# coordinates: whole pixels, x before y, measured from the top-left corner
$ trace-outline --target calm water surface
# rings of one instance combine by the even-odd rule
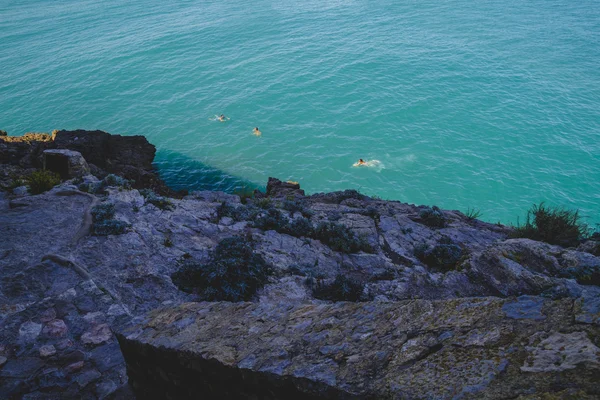
[[[288,1],[141,1],[0,0],[0,127],[15,135],[31,131],[83,128],[126,134],[143,134],[158,147],[157,164],[166,180],[175,187],[230,189],[245,185],[264,185],[269,176],[299,181],[309,193],[354,188],[379,197],[464,211],[471,206],[481,210],[488,221],[514,222],[534,201],[579,208],[590,222],[600,222],[600,0],[412,1]],[[380,161],[370,168],[351,167],[358,158]],[[213,120],[220,112],[232,118],[224,124]],[[264,133],[259,138],[250,133],[256,125]]]

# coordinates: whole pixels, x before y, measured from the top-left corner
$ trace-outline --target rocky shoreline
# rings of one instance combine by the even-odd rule
[[[287,395],[308,398],[598,398],[600,387],[600,287],[595,279],[600,270],[599,243],[591,240],[569,248],[511,236],[511,227],[482,222],[460,212],[370,198],[352,190],[306,196],[299,184],[270,179],[265,192],[246,198],[219,192],[173,193],[151,168],[155,149],[143,136],[118,136],[99,131],[60,131],[50,135],[0,136],[0,184],[4,187],[51,160],[53,150],[77,152],[88,166],[45,193],[31,196],[26,189],[0,191],[0,398],[141,398],[188,397],[193,380],[208,398],[280,398]],[[202,285],[221,281],[217,291]],[[240,275],[247,265],[257,266]]]

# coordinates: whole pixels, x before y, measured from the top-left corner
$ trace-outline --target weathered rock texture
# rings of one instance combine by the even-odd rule
[[[80,153],[76,151],[64,149],[55,149],[53,150],[45,150],[43,153],[43,168],[57,173],[64,179],[82,177],[90,173],[90,169],[86,161]]]
[[[173,398],[191,399],[202,393],[205,398],[269,399],[304,398],[440,399],[448,398],[506,399],[533,393],[545,393],[571,388],[581,394],[599,394],[600,350],[595,343],[600,335],[600,327],[592,325],[573,326],[575,303],[570,299],[554,301],[527,297],[504,299],[486,297],[440,301],[419,300],[388,303],[287,304],[219,303],[190,303],[153,312],[118,335],[133,387],[140,397],[151,399]],[[536,301],[537,313],[529,313],[529,301]]]
[[[165,362],[160,373],[171,377],[203,365],[201,373],[180,378],[204,383],[215,374],[246,384],[248,398],[263,393],[298,393],[302,394],[377,397],[394,393],[407,398],[451,398],[455,397],[532,398],[549,393],[558,396],[599,396],[596,347],[600,347],[600,288],[594,283],[600,266],[597,241],[569,249],[524,239],[508,239],[509,228],[470,219],[458,211],[435,210],[397,202],[375,200],[351,191],[304,196],[297,184],[270,180],[270,199],[254,199],[243,205],[239,197],[217,192],[195,192],[182,199],[169,199],[172,206],[160,208],[156,198],[125,187],[109,187],[101,196],[82,192],[71,180],[37,196],[0,191],[0,398],[101,398],[133,395],[127,383],[126,365],[112,330],[140,316],[140,328],[154,323],[154,331],[144,327],[142,336],[128,338],[125,352],[133,376],[141,382],[158,369],[139,369],[139,359],[157,356]],[[267,284],[252,298],[255,303],[177,306],[198,299],[174,286],[171,276],[190,260],[203,265],[222,238],[244,236],[274,270]],[[277,209],[288,223],[305,216],[312,227],[324,221],[344,225],[368,244],[371,252],[341,253],[317,239],[282,230],[265,230],[254,227],[257,219]],[[17,141],[16,148],[0,137],[0,161],[7,170],[32,166],[47,144],[70,146],[81,133],[59,133],[47,140]],[[80,151],[92,168],[110,168],[136,156],[111,147],[111,142],[98,132],[70,150]],[[330,284],[340,274],[364,283],[360,304],[332,303],[314,298],[315,283]],[[92,207],[106,203],[114,204],[114,219],[129,226],[122,235],[91,236]],[[217,347],[197,354],[155,347],[160,341],[193,350],[194,341]],[[440,263],[435,250],[455,250],[451,263]],[[252,333],[249,326],[272,325],[271,331]],[[239,358],[256,350],[257,363]],[[105,164],[86,153],[103,151]],[[160,307],[174,307],[161,314],[145,314]],[[134,164],[149,166],[149,153]],[[311,317],[301,319],[297,310],[305,310]],[[402,317],[398,326],[387,315]],[[444,219],[433,223],[428,213]],[[83,182],[97,181],[93,176],[85,176]],[[355,333],[371,335],[356,339]],[[253,335],[262,332],[263,340]]]
[[[56,131],[51,135],[43,133],[29,133],[22,136],[0,136],[0,165],[4,164],[3,168],[9,165],[13,167],[17,166],[26,170],[33,168],[41,169],[44,165],[44,151],[51,149],[55,151],[59,149],[79,152],[90,166],[93,173],[100,176],[110,173],[116,174],[132,181],[134,188],[150,188],[161,193],[176,195],[160,179],[152,165],[156,150],[155,146],[149,143],[144,136],[130,136],[112,135],[106,132],[81,130],[69,131]]]

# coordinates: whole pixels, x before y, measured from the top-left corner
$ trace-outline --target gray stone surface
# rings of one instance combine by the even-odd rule
[[[90,173],[90,168],[88,164],[81,154],[80,152],[66,149],[50,149],[48,150],[44,150],[43,155],[43,164],[44,168],[60,174],[62,178],[71,178],[82,177]],[[63,164],[65,168],[63,170]]]
[[[505,305],[515,300],[486,297],[436,301],[418,300],[387,303],[284,304],[262,303],[188,303],[152,312],[119,330],[118,336],[136,393],[145,398],[194,398],[194,393],[204,393],[210,398],[252,398],[252,393],[259,393],[266,398],[339,398],[446,399],[457,398],[488,399],[506,399],[536,393],[540,394],[575,388],[582,394],[597,395],[600,391],[600,350],[594,343],[600,339],[600,327],[573,325],[573,300],[541,300],[543,319],[514,319],[505,312]],[[270,394],[260,387],[275,379],[282,384],[269,386]],[[168,370],[170,375],[162,375],[161,370]]]
[[[507,239],[509,228],[469,220],[458,212],[443,211],[448,223],[445,228],[431,228],[420,223],[419,206],[370,199],[350,191],[302,197],[293,184],[283,190],[310,210],[311,223],[330,220],[345,225],[373,245],[374,253],[343,254],[317,240],[253,228],[249,222],[218,217],[217,212],[223,201],[235,207],[243,207],[238,196],[208,192],[194,193],[182,200],[172,199],[174,210],[162,210],[149,203],[137,190],[107,188],[107,194],[98,196],[80,192],[69,181],[41,195],[19,197],[3,192],[0,196],[0,323],[0,398],[35,396],[40,391],[104,398],[127,392],[125,363],[112,329],[119,324],[165,306],[174,307],[197,298],[177,289],[170,276],[181,267],[183,260],[191,258],[201,264],[209,260],[211,252],[222,239],[239,234],[251,237],[254,248],[275,270],[266,286],[253,297],[268,318],[275,305],[294,307],[322,302],[315,299],[307,279],[312,276],[330,283],[339,273],[364,282],[363,298],[375,312],[399,301],[438,300],[452,304],[455,300],[486,295],[500,310],[505,326],[475,326],[466,333],[444,326],[434,332],[426,326],[414,326],[401,346],[404,368],[444,340],[453,340],[457,348],[477,348],[522,346],[513,336],[521,324],[548,324],[556,319],[546,312],[548,299],[571,301],[572,313],[562,323],[566,330],[551,329],[562,334],[585,331],[594,347],[599,345],[595,330],[600,324],[600,287],[579,282],[577,277],[600,263],[594,254],[523,239]],[[316,350],[324,359],[315,364],[297,365],[297,377],[303,376],[336,391],[344,391],[335,354],[344,354],[349,344],[324,342]],[[460,246],[465,252],[455,269],[445,271],[428,266],[415,255],[416,248],[450,242]],[[91,208],[102,201],[115,204],[115,218],[132,225],[124,235],[90,236]],[[472,367],[472,376],[459,392],[465,397],[492,383],[508,369],[502,355]],[[350,354],[344,359],[352,374],[369,376],[367,371],[390,361],[389,351],[373,348],[367,353]],[[266,373],[281,374],[291,367],[288,351],[260,364]],[[528,363],[523,359],[519,367],[538,368],[548,357],[532,343],[523,351],[532,356]],[[363,312],[363,328],[357,328],[345,340],[369,340],[370,318]],[[346,331],[344,319],[321,320],[325,331]],[[313,326],[307,319],[285,328],[300,332]],[[423,367],[420,378],[436,382],[435,370]],[[272,198],[272,204],[292,219],[282,205],[286,197]],[[180,319],[176,327],[183,330],[194,324],[192,319]],[[239,362],[251,369],[259,361],[250,357]],[[306,336],[307,343],[321,343],[317,333]],[[272,337],[274,343],[284,343],[285,335]],[[245,336],[239,336],[239,346],[246,345]],[[460,306],[467,310],[469,302],[461,300]],[[585,364],[593,365],[590,353]],[[422,301],[424,315],[430,312]],[[570,373],[570,367],[555,373]],[[482,349],[481,357],[492,357]],[[367,364],[364,358],[380,361]],[[581,365],[570,360],[564,365]],[[410,384],[398,381],[399,388]],[[173,245],[164,245],[167,237]]]

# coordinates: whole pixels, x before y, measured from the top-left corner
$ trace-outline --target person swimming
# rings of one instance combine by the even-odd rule
[[[257,128],[259,127],[255,127],[253,130],[253,134],[257,136],[259,136],[263,133]]]
[[[218,118],[218,119],[220,122],[224,122],[226,120],[226,116],[225,118],[224,114],[221,114]]]
[[[360,165],[366,165],[366,163],[362,158],[355,164]]]

